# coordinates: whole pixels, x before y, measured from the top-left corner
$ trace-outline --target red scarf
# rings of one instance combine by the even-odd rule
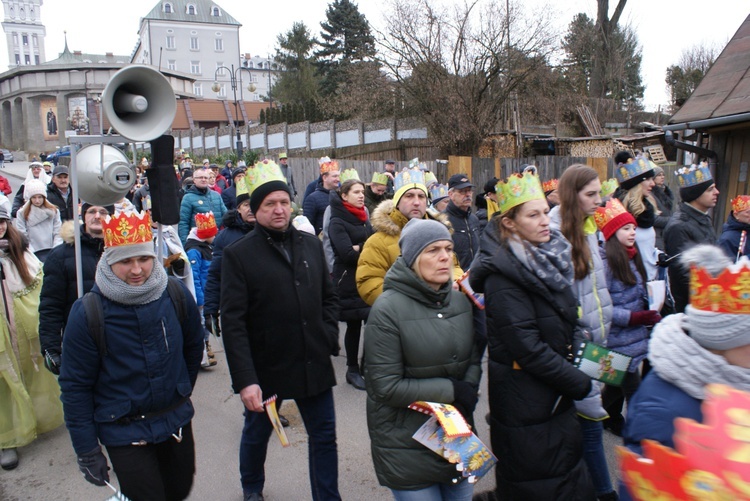
[[[360,221],[365,222],[367,221],[367,214],[365,206],[358,208],[352,205],[345,201],[342,201],[345,208],[351,213],[357,217]]]
[[[630,260],[634,259],[638,252],[637,248],[635,245],[631,247],[626,247],[626,251],[629,259]]]

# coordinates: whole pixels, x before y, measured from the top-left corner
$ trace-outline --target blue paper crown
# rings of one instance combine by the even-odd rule
[[[626,181],[640,176],[649,171],[654,169],[654,165],[648,159],[639,156],[633,159],[629,159],[627,163],[622,163],[618,164],[615,174],[617,181],[621,184]]]
[[[397,174],[394,179],[394,189],[398,190],[406,185],[418,183],[417,184],[425,185],[424,172],[415,167],[411,169],[406,169]]]
[[[438,184],[434,184],[430,189],[430,197],[434,204],[435,201],[448,196],[448,188],[446,185]]]
[[[688,187],[703,183],[707,181],[714,180],[708,166],[703,163],[699,165],[692,165],[689,167],[683,167],[677,171],[678,182],[680,187]]]

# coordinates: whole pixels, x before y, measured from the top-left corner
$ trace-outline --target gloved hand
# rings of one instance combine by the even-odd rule
[[[658,253],[657,264],[660,267],[665,268],[669,266],[669,262],[670,258],[669,257],[666,253],[662,252]]]
[[[78,456],[78,466],[87,481],[98,486],[104,486],[109,480],[108,472],[110,468],[104,455],[101,450],[101,446],[98,446],[88,453]]]
[[[478,387],[467,382],[458,380],[451,378],[454,391],[454,400],[452,404],[460,411],[465,418],[470,419],[475,409],[478,399]]]
[[[648,326],[654,325],[661,321],[661,316],[658,311],[652,310],[642,310],[644,311],[631,312],[630,319],[628,325],[633,326],[641,325]]]
[[[205,314],[204,316],[205,324],[205,328],[210,332],[216,336],[217,338],[221,336],[221,331],[219,319],[218,315],[214,314]]]
[[[60,372],[61,362],[61,354],[57,351],[48,349],[44,351],[44,364],[47,369],[52,373],[59,376]]]

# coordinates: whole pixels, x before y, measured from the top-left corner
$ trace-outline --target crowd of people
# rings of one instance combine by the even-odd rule
[[[716,307],[722,296],[720,275],[750,273],[744,258],[750,221],[750,196],[739,195],[718,238],[709,213],[719,195],[707,164],[678,169],[679,202],[665,182],[664,171],[643,155],[620,151],[614,158],[615,179],[601,179],[597,170],[579,163],[566,168],[558,179],[540,179],[534,166],[484,184],[480,193],[466,173],[453,174],[444,185],[421,163],[399,170],[390,160],[365,183],[355,169],[341,170],[336,159],[320,158],[320,176],[308,185],[299,215],[295,202],[298,195],[286,154],[251,165],[193,165],[188,155],[180,155],[174,172],[182,184],[178,225],[157,227],[149,215],[152,203],[144,158],[130,196],[108,207],[81,202],[80,262],[76,264],[68,168],[33,162],[14,203],[0,197],[0,265],[4,321],[0,330],[0,464],[4,470],[19,466],[18,449],[65,421],[85,480],[105,486],[112,468],[123,494],[133,500],[186,499],[196,470],[191,394],[201,371],[221,363],[213,353],[210,336],[222,337],[232,386],[244,405],[244,422],[239,443],[239,478],[245,500],[263,501],[266,451],[274,426],[265,409],[294,399],[308,436],[310,488],[313,500],[340,500],[332,356],[340,355],[339,322],[345,323],[346,384],[366,393],[366,414],[375,474],[396,500],[473,500],[475,487],[452,464],[411,438],[430,418],[408,407],[418,400],[452,405],[473,428],[478,398],[488,399],[491,448],[497,458],[495,490],[483,500],[616,500],[630,495],[611,480],[603,442],[605,430],[623,437],[624,445],[638,452],[644,438],[671,445],[674,416],[699,419],[704,385],[720,382],[750,391],[750,343],[743,306]],[[573,364],[580,343],[591,342],[631,357],[621,385],[600,384]],[[484,355],[487,359],[488,395],[479,392]],[[652,291],[662,287],[665,304],[653,305]],[[80,300],[75,273],[78,265],[84,282]],[[268,300],[268,284],[283,301]],[[683,360],[696,361],[688,371]]]

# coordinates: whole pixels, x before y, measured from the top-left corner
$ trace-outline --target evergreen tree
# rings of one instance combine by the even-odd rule
[[[301,22],[295,22],[290,31],[277,37],[278,44],[274,60],[282,69],[272,89],[272,95],[276,101],[285,105],[294,103],[302,106],[306,106],[319,100],[319,83],[320,79],[316,74],[315,59],[312,52],[316,42],[308,30],[305,24]]]

